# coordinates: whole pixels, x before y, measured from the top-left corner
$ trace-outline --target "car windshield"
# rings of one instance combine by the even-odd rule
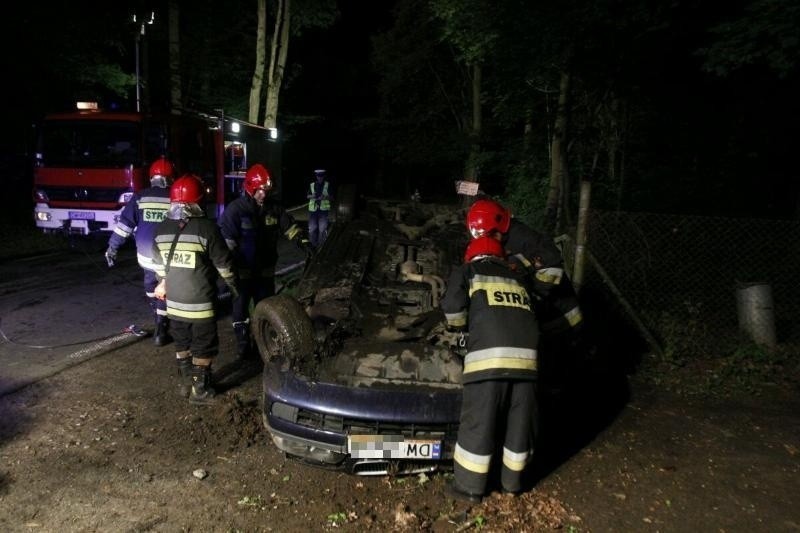
[[[59,120],[46,122],[42,127],[38,149],[38,164],[51,167],[82,168],[121,168],[139,164],[140,140],[141,135],[139,125],[132,122],[103,120],[99,121],[88,120],[76,121]]]

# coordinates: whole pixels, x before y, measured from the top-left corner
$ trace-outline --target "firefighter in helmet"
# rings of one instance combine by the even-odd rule
[[[159,284],[156,288],[156,296],[166,302],[167,315],[171,320],[171,330],[174,338],[180,382],[178,392],[193,404],[213,403],[215,392],[211,384],[211,365],[218,352],[218,336],[215,309],[218,275],[229,286],[232,294],[237,295],[236,279],[232,256],[216,224],[206,217],[200,205],[204,196],[204,188],[200,178],[187,173],[173,183],[170,190],[170,207],[166,218],[156,229],[152,248]]]
[[[575,289],[565,271],[562,256],[552,239],[512,217],[508,209],[492,199],[484,198],[474,201],[467,214],[467,227],[472,238],[488,235],[499,236],[510,262],[527,275],[527,288],[532,297],[541,332],[540,357],[541,383],[557,391],[566,378],[572,358],[583,328],[583,318]]]
[[[275,268],[278,258],[278,240],[282,235],[301,246],[307,243],[303,233],[291,215],[277,202],[269,197],[274,185],[269,171],[262,164],[254,164],[246,172],[243,187],[243,194],[228,204],[219,220],[222,235],[233,254],[239,277],[239,297],[233,299],[232,306],[233,329],[237,340],[237,354],[244,359],[253,354],[249,322],[250,303],[254,306],[263,299],[275,294]]]
[[[441,304],[449,330],[459,330],[468,332],[467,351],[464,357],[462,406],[456,447],[454,453],[454,480],[447,490],[449,497],[478,503],[486,492],[492,460],[500,472],[501,487],[505,492],[516,493],[522,491],[522,476],[532,449],[532,437],[536,414],[536,396],[538,325],[525,284],[524,275],[512,268],[505,258],[505,252],[497,234],[480,236],[468,243],[463,263],[451,272]],[[496,456],[496,446],[500,442],[502,451],[502,458]]]
[[[153,338],[155,346],[162,346],[171,342],[168,331],[168,321],[164,302],[155,298],[154,292],[157,282],[152,256],[153,235],[157,226],[165,217],[169,207],[170,185],[174,177],[174,168],[171,162],[162,156],[151,164],[149,168],[150,187],[136,193],[123,209],[118,222],[110,237],[105,256],[109,266],[114,266],[118,250],[133,234],[136,245],[138,262],[144,272],[144,287],[146,296],[153,314],[155,326]]]

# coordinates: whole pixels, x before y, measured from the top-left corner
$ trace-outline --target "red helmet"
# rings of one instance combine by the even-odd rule
[[[197,176],[190,174],[185,174],[173,183],[170,189],[170,201],[182,203],[199,203],[202,199],[204,195],[204,187],[202,182]]]
[[[507,257],[506,256],[503,246],[500,241],[493,237],[488,235],[484,235],[476,238],[470,241],[466,249],[464,258],[465,264],[480,256],[493,256],[503,258]]]
[[[149,169],[149,178],[151,179],[157,176],[162,176],[169,179],[173,178],[174,174],[174,168],[171,162],[163,156],[152,163]]]
[[[510,214],[508,210],[500,204],[494,200],[480,199],[472,204],[467,215],[467,226],[471,236],[476,238],[489,233],[493,231],[497,231],[504,234],[508,231],[510,224]]]
[[[245,191],[250,195],[253,196],[256,191],[263,188],[267,194],[272,189],[273,185],[269,171],[263,166],[263,165],[256,163],[247,170],[245,177],[244,186]]]

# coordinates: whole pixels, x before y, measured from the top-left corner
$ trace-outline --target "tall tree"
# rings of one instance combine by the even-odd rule
[[[170,89],[170,103],[172,109],[179,109],[183,107],[183,99],[181,87],[182,83],[180,68],[180,27],[179,23],[180,13],[179,5],[177,0],[170,0],[168,3],[168,46]]]
[[[464,62],[469,73],[469,79],[471,119],[467,137],[468,141],[468,153],[464,166],[464,178],[469,181],[478,181],[478,175],[481,162],[481,142],[483,126],[482,82],[483,78],[483,65],[487,57],[492,56],[496,33],[492,26],[494,3],[486,0],[430,0],[433,11],[443,22],[443,38],[457,50],[459,60]]]
[[[266,48],[266,27],[267,9],[266,0],[257,0],[257,26],[255,56],[255,68],[253,73],[249,98],[248,117],[248,121],[255,124],[259,122],[259,115],[265,68]]]
[[[275,128],[277,124],[278,103],[288,54],[291,17],[291,0],[277,0],[277,9],[273,31],[269,66],[266,77],[267,81],[265,100],[265,115],[263,125],[268,128]]]
[[[253,72],[250,91],[248,117],[251,122],[257,122],[261,112],[261,100],[263,96],[264,108],[263,126],[270,128],[277,127],[280,94],[283,84],[286,70],[291,36],[299,35],[306,29],[330,26],[334,22],[337,12],[334,0],[294,0],[275,0],[270,13],[266,0],[258,0],[256,14],[257,18],[255,67]],[[274,16],[271,35],[267,35],[267,18],[269,14]],[[266,44],[269,37],[270,44],[269,64],[266,60]]]

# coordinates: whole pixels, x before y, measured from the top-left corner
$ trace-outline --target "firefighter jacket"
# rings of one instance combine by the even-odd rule
[[[109,239],[109,247],[117,251],[133,233],[136,244],[138,264],[143,268],[149,270],[156,270],[152,257],[152,243],[157,226],[165,218],[170,205],[170,187],[163,187],[153,186],[136,193],[123,209],[120,218]]]
[[[330,211],[329,190],[329,184],[326,180],[320,185],[315,181],[310,184],[309,193],[307,196],[309,199],[308,209],[310,212],[321,211]]]
[[[448,326],[452,328],[462,328],[467,324],[469,335],[463,373],[463,384],[492,379],[512,379],[535,380],[537,375],[538,324],[524,282],[523,275],[514,271],[505,260],[489,257],[458,266],[452,271],[441,304]]]
[[[173,208],[194,204],[172,204],[168,217],[156,229],[153,245],[153,255],[157,275],[166,281],[166,304],[168,318],[186,322],[205,322],[215,320],[214,306],[217,294],[217,275],[221,276],[235,294],[237,290],[233,260],[219,229],[213,221],[205,217],[196,205],[192,215],[199,215],[186,217],[187,211]],[[174,251],[170,253],[174,242]]]
[[[298,240],[302,232],[293,219],[280,204],[266,199],[260,207],[253,197],[245,193],[228,204],[219,220],[220,229],[227,245],[232,251],[238,275],[241,279],[264,278],[273,277],[278,257],[278,240],[283,233],[289,240]]]
[[[560,252],[552,239],[538,232],[516,219],[512,218],[509,230],[503,238],[503,242],[509,261],[519,269],[527,274],[527,287],[534,300],[533,304],[541,326],[542,331],[567,331],[583,322],[577,296],[571,281],[564,270],[563,260]]]

